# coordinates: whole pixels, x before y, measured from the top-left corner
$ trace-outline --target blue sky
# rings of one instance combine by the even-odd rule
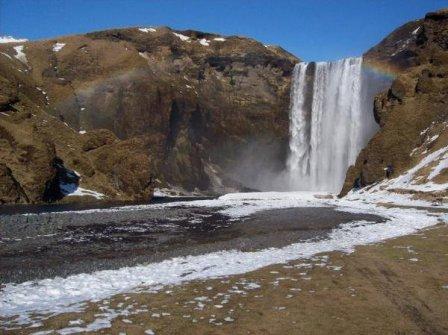
[[[166,25],[176,29],[192,29],[220,33],[226,35],[240,35],[252,37],[265,43],[279,45],[305,60],[330,60],[359,55],[378,42],[396,27],[410,20],[423,17],[426,12],[448,6],[448,0],[280,0],[198,0],[194,1],[170,0],[0,0],[0,35],[9,35],[34,39],[40,39],[117,27]]]

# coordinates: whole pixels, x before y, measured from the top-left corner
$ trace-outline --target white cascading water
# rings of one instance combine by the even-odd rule
[[[359,152],[378,129],[373,114],[373,101],[374,95],[385,88],[388,83],[383,79],[372,76],[363,70],[362,58],[349,58],[334,62],[298,63],[294,68],[291,96],[290,121],[290,153],[287,164],[290,185],[290,189],[301,190],[337,192],[341,190],[347,169],[350,165],[354,163]]]

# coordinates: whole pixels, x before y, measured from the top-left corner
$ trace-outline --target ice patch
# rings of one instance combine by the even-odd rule
[[[67,44],[63,43],[55,43],[53,46],[53,50],[54,52],[58,52]]]

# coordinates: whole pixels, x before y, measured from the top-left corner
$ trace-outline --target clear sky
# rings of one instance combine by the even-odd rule
[[[358,56],[378,42],[396,27],[411,20],[423,17],[426,12],[442,8],[448,6],[448,0],[277,0],[94,0],[0,0],[0,35],[11,35],[17,38],[40,39],[117,27],[166,25],[176,29],[193,29],[229,35],[241,35],[254,38],[266,44],[274,44],[279,45],[305,60],[332,60],[350,56]]]

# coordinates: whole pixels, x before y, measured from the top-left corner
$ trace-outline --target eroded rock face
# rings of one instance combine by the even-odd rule
[[[18,182],[14,177],[11,170],[4,164],[0,164],[0,204],[11,203],[27,203],[29,200]]]
[[[349,168],[344,187],[340,195],[345,195],[353,186],[356,179],[361,181],[362,186],[369,185],[385,178],[385,168],[390,164],[394,169],[394,176],[397,176],[416,164],[428,150],[448,145],[445,125],[448,119],[448,10],[443,10],[436,13],[430,13],[422,20],[418,20],[404,25],[392,33],[379,44],[367,52],[364,57],[375,66],[388,69],[395,72],[397,76],[388,92],[384,92],[376,97],[374,105],[374,115],[381,128],[368,145],[360,154],[355,165]]]
[[[289,123],[288,118],[290,77],[297,58],[278,47],[265,46],[251,39],[238,37],[226,37],[194,31],[175,31],[165,27],[153,29],[141,29],[135,28],[105,31],[44,41],[22,43],[27,62],[15,58],[14,44],[0,44],[0,67],[0,110],[1,158],[27,196],[27,202],[40,202],[47,182],[56,176],[51,164],[56,157],[61,158],[67,168],[77,171],[81,176],[80,185],[105,194],[110,199],[132,200],[146,199],[151,195],[152,183],[180,186],[186,190],[210,193],[231,189],[241,189],[245,186],[238,182],[237,166],[248,146],[281,148],[269,156],[270,168],[281,170],[287,153]],[[251,162],[255,168],[258,160],[266,164],[266,156],[261,149]],[[32,151],[33,155],[18,153],[18,143],[25,141],[21,150]],[[18,163],[21,156],[26,156],[28,161]],[[61,48],[53,48],[57,43],[64,44]]]
[[[79,185],[88,190],[94,190],[105,195],[105,199],[135,200],[136,199],[147,200],[151,197],[153,186],[149,183],[152,172],[148,156],[142,158],[138,153],[148,149],[145,144],[137,141],[121,150],[114,150],[113,146],[117,146],[126,141],[121,141],[108,129],[98,129],[82,134],[72,128],[59,117],[55,117],[48,113],[51,104],[46,91],[37,84],[33,77],[29,63],[24,63],[14,58],[12,46],[0,45],[6,55],[0,53],[0,95],[4,97],[0,102],[2,107],[0,111],[0,203],[36,203],[56,201],[89,201],[95,199],[89,196],[64,198],[67,192],[61,193],[60,183],[77,186],[78,182],[73,182],[73,178],[78,179],[76,173],[80,174]],[[114,170],[107,164],[111,157],[120,157],[114,166],[131,165],[126,175],[121,176],[111,175],[107,169]],[[107,147],[113,147],[108,158],[101,157],[97,154]],[[136,182],[121,182],[138,178],[142,179],[144,174],[147,180]],[[71,173],[61,173],[67,170]]]

